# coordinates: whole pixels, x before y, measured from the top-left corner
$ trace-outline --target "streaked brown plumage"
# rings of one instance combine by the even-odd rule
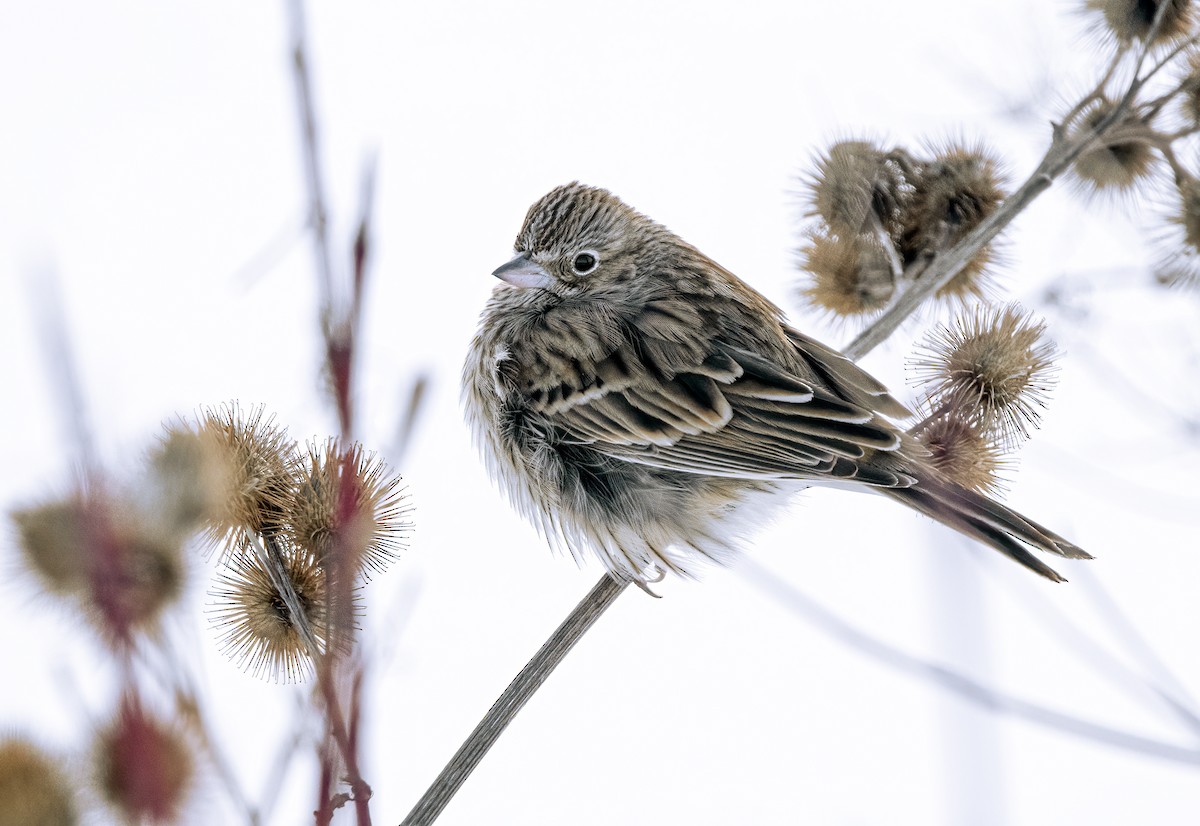
[[[698,557],[724,562],[760,520],[758,506],[779,504],[784,494],[811,483],[879,491],[1002,552],[1047,578],[1062,580],[1025,546],[1067,557],[1088,558],[1080,548],[997,502],[954,484],[928,465],[923,448],[891,420],[910,415],[878,382],[843,356],[788,326],[777,307],[711,259],[604,190],[575,183],[554,189],[531,207],[515,243],[517,257],[494,273],[503,280],[486,306],[464,368],[463,389],[467,414],[490,471],[518,509],[551,540],[578,556],[591,549],[616,576],[644,583],[661,572],[692,573]]]

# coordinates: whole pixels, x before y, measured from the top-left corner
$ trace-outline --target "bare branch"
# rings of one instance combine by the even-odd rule
[[[74,353],[71,344],[57,271],[48,265],[36,273],[30,273],[27,280],[31,294],[34,317],[38,319],[37,329],[41,332],[41,344],[46,356],[47,370],[59,395],[58,409],[62,412],[81,473],[86,481],[95,468],[95,453]]]
[[[433,822],[507,726],[563,658],[603,613],[628,586],[629,582],[618,582],[605,574],[576,607],[506,689],[404,820],[400,826],[425,826]]]
[[[293,74],[300,114],[300,126],[309,204],[309,220],[313,233],[314,251],[320,284],[322,326],[329,324],[329,315],[332,306],[333,288],[332,266],[328,240],[326,203],[319,159],[316,118],[306,51],[306,31],[303,0],[289,0],[287,8],[290,27]]]
[[[994,713],[1008,715],[1093,742],[1136,754],[1191,766],[1200,766],[1200,749],[1179,746],[1099,724],[993,689],[948,667],[916,657],[860,630],[791,585],[783,582],[750,560],[743,560],[738,566],[749,582],[775,601],[819,630],[850,648],[897,671],[906,673]]]

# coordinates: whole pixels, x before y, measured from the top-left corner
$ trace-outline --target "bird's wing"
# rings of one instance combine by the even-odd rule
[[[843,354],[803,334],[788,325],[784,330],[800,357],[806,362],[810,369],[842,398],[867,409],[875,411],[889,417],[902,419],[910,417],[912,413],[888,393],[886,387]]]
[[[600,359],[559,371],[528,390],[527,403],[567,439],[585,444],[613,458],[669,470],[748,479],[838,479],[885,487],[907,487],[914,479],[870,460],[879,451],[891,451],[900,447],[900,431],[876,413],[906,413],[877,382],[837,353],[789,330],[789,334],[801,355],[811,364],[817,380],[808,381],[757,353],[707,338],[708,353],[695,350],[695,328],[686,336],[665,307],[641,316],[637,335]]]

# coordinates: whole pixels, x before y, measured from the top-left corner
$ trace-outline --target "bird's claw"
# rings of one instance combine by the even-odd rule
[[[652,578],[647,579],[640,577],[633,579],[633,583],[644,592],[653,598],[660,599],[661,596],[650,589],[649,585],[661,582],[665,577],[666,571],[656,566],[657,575]]]

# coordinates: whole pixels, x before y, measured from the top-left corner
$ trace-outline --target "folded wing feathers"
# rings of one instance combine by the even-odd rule
[[[901,444],[897,430],[875,416],[871,405],[887,397],[883,387],[860,371],[841,371],[857,381],[855,393],[867,403],[859,404],[851,393],[840,399],[841,384],[832,383],[835,393],[815,386],[755,353],[725,345],[702,357],[688,351],[694,336],[675,335],[682,326],[702,323],[702,319],[682,318],[671,308],[652,307],[638,320],[638,327],[655,333],[649,346],[622,345],[593,366],[573,362],[557,374],[561,384],[531,390],[527,398],[533,408],[547,416],[574,438],[581,438],[621,459],[682,471],[751,478],[811,479],[831,476],[889,487],[908,485],[912,481],[889,470],[857,465],[871,451],[892,451]],[[838,356],[818,348],[814,371],[822,376],[821,360]]]
[[[1054,533],[1000,503],[982,495],[937,478],[922,478],[919,485],[907,489],[887,490],[888,494],[969,536],[1011,557],[1018,562],[1053,581],[1063,581],[1062,577],[1031,554],[1025,546],[1069,558],[1092,558],[1086,552]]]
[[[877,411],[892,418],[902,419],[911,417],[911,412],[891,396],[885,387],[845,356],[789,327],[786,331],[789,338],[795,346],[798,353],[823,380],[850,401],[862,407]]]
[[[698,405],[694,403],[694,397],[674,382],[654,392],[633,388],[625,391],[626,398],[641,409],[670,421],[684,433],[692,435],[719,429],[728,422],[732,412],[728,402],[722,397],[720,405]]]
[[[730,384],[744,375],[744,368],[735,360],[725,353],[716,351],[706,357],[704,361],[691,371],[698,375],[707,376],[723,384]]]
[[[813,399],[813,391],[809,389],[799,391],[772,384],[751,376],[744,376],[725,388],[725,393],[740,396],[747,396],[759,399],[780,401],[796,404],[806,403]]]

